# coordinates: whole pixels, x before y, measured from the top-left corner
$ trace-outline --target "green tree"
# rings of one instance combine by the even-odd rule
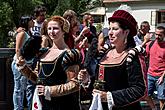
[[[32,1],[28,0],[6,0],[6,4],[7,2],[10,6],[12,10],[12,16],[11,16],[15,25],[17,26],[18,24],[18,20],[21,16],[26,15],[32,15],[33,11],[32,12],[34,5],[34,3]]]
[[[98,2],[101,0],[95,0],[95,2],[92,1],[94,0],[1,0],[0,5],[0,47],[8,47],[8,43],[9,45],[11,41],[13,41],[11,37],[8,37],[8,32],[18,25],[18,21],[21,16],[26,15],[31,15],[33,14],[33,10],[36,5],[42,5],[46,7],[47,9],[47,13],[48,17],[52,15],[63,15],[63,14],[67,9],[71,9],[73,10],[79,15],[83,12],[84,12],[93,7],[97,4],[98,6]]]
[[[6,36],[8,36],[8,31],[12,29],[14,25],[13,21],[12,23],[12,17],[11,19],[12,14],[12,10],[8,3],[3,2],[1,3],[0,4],[0,47],[6,47],[7,45],[7,41],[10,39]]]
[[[0,19],[0,47],[9,47],[9,46],[13,40],[13,38],[8,36],[8,33],[11,29],[12,31],[14,27],[18,26],[18,22],[20,17],[24,15],[31,15],[33,11],[30,10],[33,10],[34,5],[32,1],[28,0],[29,1],[25,0],[2,0],[2,2],[0,4],[0,16],[1,14]]]

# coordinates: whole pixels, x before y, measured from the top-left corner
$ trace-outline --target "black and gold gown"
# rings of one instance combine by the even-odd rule
[[[144,95],[145,87],[144,81],[139,61],[138,56],[135,56],[132,60],[132,62],[128,63],[126,59],[127,59],[128,55],[119,63],[115,64],[101,64],[101,62],[100,61],[98,72],[104,72],[104,77],[105,85],[104,87],[105,91],[111,91],[115,106],[114,105],[113,110],[141,110],[141,107],[139,101],[143,96]],[[108,110],[108,104],[106,103],[101,103],[103,104],[103,108],[104,110]]]
[[[65,51],[57,58],[53,61],[52,62],[48,62],[40,61],[39,65],[39,78],[40,82],[38,83],[41,83],[47,86],[51,86],[65,84],[67,81],[67,76],[65,72],[65,68],[66,70],[67,66],[72,65],[78,62],[74,61],[74,58],[78,56],[73,54],[73,56],[69,58],[73,58],[73,59],[67,59],[70,60],[69,65],[67,64],[63,64],[63,58],[66,54],[66,51]],[[51,101],[45,100],[45,98],[46,97],[42,96],[40,98],[43,108],[41,109],[46,110],[79,110],[78,93],[79,92],[75,92],[68,95],[53,97],[51,97]]]

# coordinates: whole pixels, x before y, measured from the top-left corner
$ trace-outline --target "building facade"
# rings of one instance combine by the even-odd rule
[[[130,11],[135,18],[138,23],[138,27],[142,21],[147,21],[149,22],[151,26],[151,30],[149,31],[153,32],[155,31],[155,27],[160,24],[163,24],[165,27],[165,0],[102,0],[103,4],[103,5],[105,8],[104,25],[105,27],[108,26],[108,19],[113,13],[116,9],[122,5],[127,5],[131,7],[131,11]]]

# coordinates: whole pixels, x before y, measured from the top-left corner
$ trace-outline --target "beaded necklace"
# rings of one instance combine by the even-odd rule
[[[41,70],[44,76],[46,77],[50,77],[53,73],[55,69],[56,65],[57,62],[56,62],[55,63],[53,67],[53,70],[49,73],[51,74],[46,75],[48,74],[45,74],[45,72],[43,68],[42,66],[41,69]],[[56,60],[57,61],[57,58]]]

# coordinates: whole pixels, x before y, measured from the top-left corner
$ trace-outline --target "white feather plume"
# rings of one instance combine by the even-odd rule
[[[132,10],[131,7],[125,4],[121,4],[120,7],[119,7],[115,10],[124,10],[130,13],[131,14],[132,14]]]

